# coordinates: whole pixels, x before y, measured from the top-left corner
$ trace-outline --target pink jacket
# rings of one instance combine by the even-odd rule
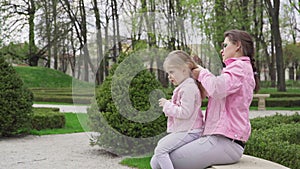
[[[201,104],[202,98],[201,100],[200,92],[196,84],[194,79],[188,78],[179,85],[174,89],[171,101],[166,102],[163,107],[163,111],[168,118],[167,125],[167,132],[173,132],[188,131],[192,129],[201,129],[204,124],[203,119],[201,108]]]
[[[255,83],[253,71],[250,61],[249,57],[241,57],[237,58],[230,58],[225,61],[226,68],[223,69],[220,76],[216,76],[209,72],[207,69],[201,70],[198,79],[202,84],[207,91],[209,97],[208,104],[205,117],[205,127],[203,135],[207,135],[218,134],[234,139],[244,141],[248,141],[251,131],[251,127],[249,117],[249,108],[252,101],[254,86],[255,88]]]

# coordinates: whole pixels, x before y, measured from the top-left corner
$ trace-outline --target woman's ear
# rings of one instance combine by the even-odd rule
[[[241,42],[237,42],[236,47],[236,52],[238,52],[241,48]]]

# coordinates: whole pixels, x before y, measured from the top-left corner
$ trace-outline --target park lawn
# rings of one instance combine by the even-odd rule
[[[44,67],[40,67],[22,66],[16,66],[14,68],[24,83],[24,85],[28,87],[29,88],[72,88],[72,86],[74,82],[78,85],[82,86],[83,87],[94,86],[90,83],[85,82],[74,78],[60,71]]]
[[[35,135],[41,135],[58,134],[64,134],[82,132],[86,132],[86,130],[88,130],[86,126],[87,126],[87,114],[81,113],[65,113],[66,123],[64,128],[50,129],[36,130],[32,130],[31,129],[30,134]]]
[[[151,169],[150,163],[151,157],[141,157],[137,158],[126,158],[120,162],[120,164],[131,167],[135,167],[139,169]]]

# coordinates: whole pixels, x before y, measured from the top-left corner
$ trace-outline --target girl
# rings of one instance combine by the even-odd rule
[[[201,104],[202,98],[205,98],[205,94],[201,84],[197,85],[195,81],[191,76],[191,70],[197,68],[197,65],[187,53],[183,51],[177,50],[168,54],[168,55],[164,62],[164,70],[168,73],[168,77],[171,83],[177,86],[173,92],[172,98],[170,101],[162,97],[159,101],[159,106],[164,108],[163,109],[164,114],[168,117],[167,126],[167,131],[169,134],[162,138],[155,149],[154,154],[150,162],[152,169],[172,169],[174,168],[169,156],[169,153],[178,148],[200,137],[202,133],[204,124],[203,117],[201,109]]]

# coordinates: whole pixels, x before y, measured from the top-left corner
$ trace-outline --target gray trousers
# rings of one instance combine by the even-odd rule
[[[187,144],[173,151],[170,155],[171,160],[175,169],[203,169],[208,167],[212,165],[223,164],[229,164],[238,162],[242,155],[245,150],[241,146],[225,137],[220,135],[214,135],[212,136],[203,136],[198,139]]]
[[[178,132],[174,133],[171,133],[167,135],[161,139],[159,141],[156,148],[155,147],[154,155],[152,156],[150,164],[152,169],[174,169],[172,162],[170,158],[169,153],[170,153],[176,149],[190,142],[199,138],[202,132],[193,133],[183,132]]]

